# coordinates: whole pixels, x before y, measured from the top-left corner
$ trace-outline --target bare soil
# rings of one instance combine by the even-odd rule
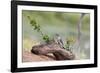
[[[46,61],[52,61],[56,60],[54,56],[52,54],[42,55],[37,55],[27,51],[23,51],[22,59],[23,57],[22,61],[25,62],[33,62]]]

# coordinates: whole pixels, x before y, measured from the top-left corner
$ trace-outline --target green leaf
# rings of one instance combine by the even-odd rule
[[[26,17],[30,20],[31,19],[30,16],[28,16]]]
[[[35,20],[31,20],[30,23],[33,27],[34,26],[36,25],[36,21]]]
[[[39,27],[35,26],[34,29],[35,30]]]
[[[50,40],[48,35],[44,35],[43,38],[44,41],[48,43]]]
[[[39,33],[40,29],[40,25],[37,25],[37,30]]]

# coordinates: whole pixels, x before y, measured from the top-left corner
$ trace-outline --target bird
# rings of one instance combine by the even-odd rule
[[[64,45],[62,39],[59,34],[55,34],[55,39],[54,39],[57,44],[60,45],[61,48],[65,48],[62,46]]]

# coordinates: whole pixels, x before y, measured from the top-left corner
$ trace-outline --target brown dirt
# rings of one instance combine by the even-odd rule
[[[46,61],[52,61],[56,60],[54,56],[52,54],[42,55],[37,55],[27,51],[23,51],[22,60],[24,62],[33,62]]]

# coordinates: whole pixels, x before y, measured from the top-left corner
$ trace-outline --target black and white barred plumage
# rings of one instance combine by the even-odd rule
[[[54,39],[57,44],[60,45],[61,48],[65,48],[62,46],[64,45],[62,39],[59,34],[56,34]]]

